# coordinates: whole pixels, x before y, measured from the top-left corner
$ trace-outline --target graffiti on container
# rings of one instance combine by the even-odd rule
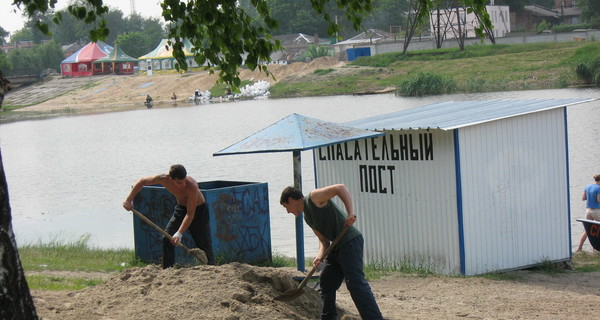
[[[224,242],[228,243],[228,247],[235,248],[239,255],[245,252],[254,252],[258,250],[265,252],[268,245],[266,239],[270,238],[270,231],[269,226],[265,224],[262,214],[268,214],[268,208],[263,208],[262,204],[269,201],[263,201],[266,188],[262,189],[246,189],[242,190],[234,190],[220,195],[217,201],[212,204],[214,214],[216,221],[216,228],[215,237]]]

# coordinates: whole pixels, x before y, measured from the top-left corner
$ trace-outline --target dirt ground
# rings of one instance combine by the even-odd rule
[[[122,273],[108,276],[104,283],[78,291],[32,291],[38,314],[42,319],[78,320],[83,319],[101,320],[158,319],[318,319],[322,304],[318,294],[316,282],[309,282],[308,288],[302,296],[290,302],[274,301],[275,297],[288,290],[295,288],[296,284],[291,277],[300,275],[298,271],[288,268],[265,268],[236,263],[217,266],[198,266],[186,268],[162,270],[156,265],[129,269]],[[422,276],[394,273],[370,282],[377,301],[385,319],[597,319],[597,307],[600,302],[600,273],[579,273],[574,271],[552,274],[535,271],[519,271],[511,273],[510,281],[479,277]],[[339,291],[337,300],[341,319],[361,319],[347,291],[343,285]],[[99,277],[89,273],[86,277]]]
[[[56,78],[47,83],[40,86],[33,86],[9,92],[5,102],[10,105],[31,105],[18,111],[29,111],[48,112],[64,109],[68,109],[74,112],[83,112],[87,109],[111,111],[125,108],[134,105],[142,107],[148,93],[153,98],[155,107],[166,106],[171,106],[171,97],[174,91],[178,98],[179,103],[186,103],[188,97],[192,96],[197,89],[204,91],[208,90],[214,86],[218,77],[217,72],[211,75],[207,72],[193,72],[195,73],[155,75],[151,76],[141,75],[122,76],[110,75],[87,77],[89,82],[82,82],[78,79],[72,78]],[[298,62],[287,65],[274,64],[267,67],[273,77],[268,76],[263,72],[240,69],[240,79],[257,81],[262,80],[268,81],[272,85],[288,77],[300,77],[310,73],[317,69],[342,67],[346,64],[331,57],[322,57],[309,62]],[[59,92],[41,103],[33,103],[24,100],[33,97],[43,97],[51,91],[53,87],[67,87],[64,91]]]

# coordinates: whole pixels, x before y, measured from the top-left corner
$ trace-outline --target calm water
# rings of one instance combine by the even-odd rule
[[[294,219],[278,203],[279,193],[284,187],[293,183],[292,154],[288,153],[237,155],[213,157],[214,153],[293,113],[335,122],[343,122],[441,101],[460,100],[560,98],[582,97],[600,98],[600,89],[567,89],[463,95],[453,95],[422,98],[402,98],[392,95],[323,97],[274,100],[259,100],[157,109],[144,109],[112,113],[58,117],[50,119],[13,122],[0,124],[0,145],[8,184],[14,229],[18,244],[52,240],[76,241],[83,235],[90,235],[90,245],[105,248],[134,247],[132,215],[120,206],[133,184],[141,176],[166,172],[172,163],[182,163],[198,181],[226,180],[269,183],[272,243],[273,251],[295,257]],[[572,237],[574,247],[583,228],[575,219],[582,217],[584,209],[581,194],[585,185],[592,182],[592,175],[600,172],[599,124],[600,120],[600,101],[568,108],[572,223]],[[302,152],[303,187],[306,191],[314,187],[312,152]],[[305,225],[306,256],[313,256],[319,247],[316,238]],[[539,177],[539,183],[544,183],[544,177]]]

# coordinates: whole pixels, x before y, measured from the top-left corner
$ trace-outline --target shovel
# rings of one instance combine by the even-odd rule
[[[308,274],[296,289],[291,289],[287,291],[275,298],[275,300],[284,301],[290,301],[295,299],[304,293],[303,288],[316,270],[317,266],[313,266],[313,267]],[[324,258],[325,259],[331,251],[339,242],[343,237],[350,226],[345,225],[341,232],[338,235],[324,253],[320,260],[321,264]]]
[[[207,256],[206,256],[205,252],[198,248],[191,249],[187,247],[180,242],[177,244],[187,251],[187,253],[191,255],[197,259],[200,264],[206,265],[208,262]],[[145,222],[156,229],[158,231],[170,240],[172,239],[172,236],[170,235],[162,229],[141,213],[134,208],[132,208],[132,212]]]

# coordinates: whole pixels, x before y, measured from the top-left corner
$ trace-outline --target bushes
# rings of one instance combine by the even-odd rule
[[[397,94],[403,96],[413,96],[436,95],[456,92],[456,84],[453,79],[444,77],[440,75],[432,73],[426,73],[420,72],[414,77],[408,80],[402,81],[398,87]]]
[[[600,87],[600,56],[584,61],[577,65],[576,70],[578,77],[589,83],[595,84],[595,85]]]

